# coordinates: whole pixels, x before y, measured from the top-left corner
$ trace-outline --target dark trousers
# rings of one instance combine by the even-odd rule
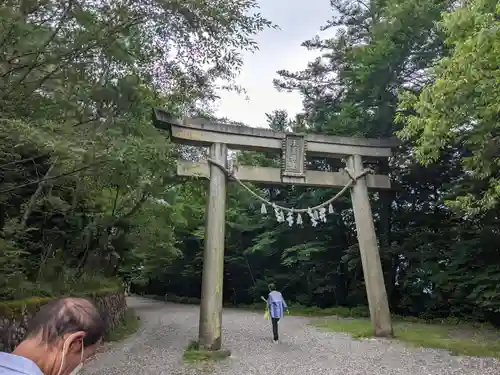
[[[281,318],[271,318],[272,324],[273,335],[273,339],[274,341],[278,341],[279,340],[278,329],[278,323],[280,319]]]

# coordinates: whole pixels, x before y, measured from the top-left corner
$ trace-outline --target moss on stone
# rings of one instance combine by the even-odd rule
[[[0,302],[0,317],[11,318],[22,317],[26,311],[31,314],[35,314],[39,310],[41,306],[59,297],[33,297],[26,299],[20,300],[4,301]],[[88,297],[90,298],[101,297],[111,293],[121,292],[119,288],[105,288],[99,290],[72,294],[73,297]]]
[[[29,299],[9,301],[0,302],[0,316],[8,318],[14,318],[23,315],[27,310],[29,313],[33,313],[39,310],[42,305],[47,303],[53,299],[49,297],[34,297]]]

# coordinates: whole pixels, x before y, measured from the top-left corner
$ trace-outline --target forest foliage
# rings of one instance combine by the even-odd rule
[[[164,107],[177,116],[213,116],[211,106],[219,89],[240,90],[233,81],[242,63],[241,52],[258,48],[252,37],[273,24],[258,12],[256,0],[102,1],[4,1],[0,11],[0,293],[3,300],[33,295],[53,295],[128,280],[140,292],[198,297],[200,292],[207,181],[193,179],[182,181],[175,176],[175,159],[179,156],[193,160],[204,158],[204,150],[175,146],[151,125],[151,107]],[[404,142],[389,163],[372,165],[378,172],[391,174],[396,190],[372,194],[372,205],[391,310],[397,314],[427,317],[458,317],[500,323],[499,177],[500,157],[500,6],[493,0],[352,1],[331,0],[332,15],[319,29],[336,29],[333,38],[316,37],[302,44],[319,56],[299,72],[280,71],[275,82],[276,89],[300,92],[304,111],[292,118],[280,108],[267,116],[271,129],[351,136],[380,137],[399,136]],[[271,280],[279,285],[287,299],[311,306],[366,306],[366,294],[349,195],[338,200],[326,223],[313,227],[306,221],[300,229],[277,223],[272,215],[262,216],[259,202],[232,183],[228,190],[225,256],[224,298],[232,304],[257,302]],[[288,207],[308,207],[322,202],[337,192],[333,189],[262,185],[253,187],[272,201]],[[245,152],[238,154],[240,164],[272,166],[278,162],[275,155]],[[310,159],[308,169],[330,170],[340,166],[336,160]]]

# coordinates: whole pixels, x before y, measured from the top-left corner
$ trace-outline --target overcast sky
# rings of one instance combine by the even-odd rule
[[[292,117],[302,109],[301,99],[299,93],[280,93],[273,87],[272,80],[277,77],[276,71],[283,69],[294,71],[303,69],[307,63],[316,57],[317,53],[308,51],[300,46],[302,42],[319,33],[319,28],[331,17],[332,13],[328,0],[260,0],[260,11],[267,18],[279,25],[280,30],[267,30],[256,37],[260,51],[244,55],[244,66],[237,80],[238,84],[244,87],[247,91],[248,101],[245,96],[234,93],[220,92],[221,97],[216,113],[217,117],[226,117],[232,120],[239,121],[254,127],[266,126],[266,120],[265,113],[269,113],[276,109],[286,109]]]

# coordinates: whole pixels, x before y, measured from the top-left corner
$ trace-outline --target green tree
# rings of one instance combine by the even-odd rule
[[[414,153],[422,163],[427,164],[437,161],[441,155],[451,149],[461,149],[460,158],[465,176],[455,197],[449,201],[452,207],[462,209],[469,214],[474,214],[498,207],[500,195],[500,181],[498,177],[500,170],[499,140],[500,92],[500,74],[498,67],[500,60],[500,6],[497,1],[479,0],[464,4],[454,11],[445,14],[441,26],[447,37],[446,42],[450,50],[450,55],[444,58],[428,73],[435,80],[418,95],[405,95],[401,106],[403,111],[410,112],[409,116],[400,118],[406,124],[400,134],[403,139],[410,139],[415,142]]]
[[[7,1],[0,10],[0,192],[1,267],[13,262],[12,272],[2,273],[0,281],[5,298],[17,297],[27,291],[17,286],[22,282],[36,294],[58,294],[57,288],[85,287],[83,278],[121,275],[140,279],[158,273],[174,257],[179,255],[176,234],[186,225],[184,219],[187,195],[180,194],[175,200],[174,159],[182,150],[172,145],[151,124],[151,108],[161,106],[180,116],[198,111],[213,99],[217,80],[229,80],[228,89],[232,89],[232,79],[241,65],[241,51],[257,49],[252,36],[272,24],[255,11],[255,0],[202,2],[198,1],[172,1],[134,2],[126,0],[92,3],[77,0],[69,2],[51,1]],[[145,235],[158,242],[153,245],[147,243]]]

